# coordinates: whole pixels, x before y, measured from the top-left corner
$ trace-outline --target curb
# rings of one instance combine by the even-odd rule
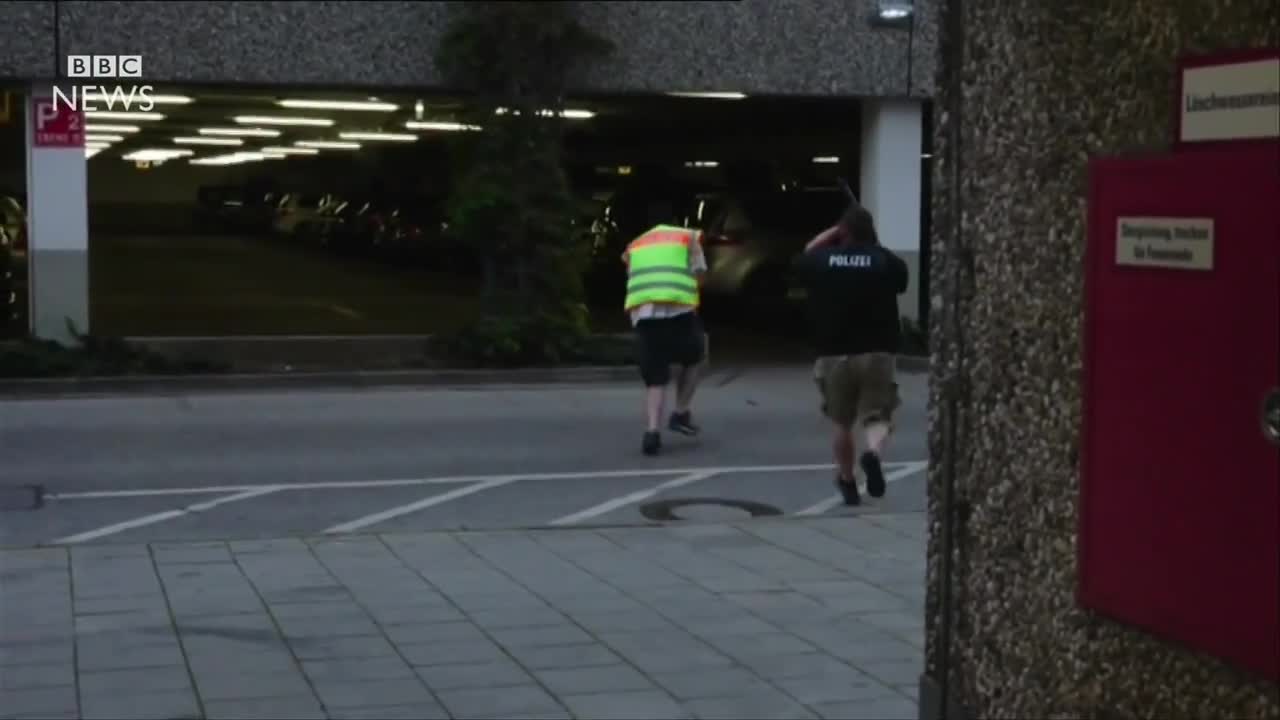
[[[13,399],[89,395],[113,395],[229,392],[275,390],[364,389],[399,387],[457,387],[508,384],[514,385],[607,383],[633,379],[636,375],[635,368],[628,366],[610,367],[550,368],[499,370],[436,370],[222,374],[175,376],[141,376],[25,379],[0,381],[0,399]]]
[[[636,370],[632,365],[620,366],[486,370],[423,370],[319,372],[100,377],[46,378],[0,380],[0,400],[97,395],[130,395],[298,390],[455,387],[609,383],[636,380]],[[928,372],[930,365],[929,357],[898,356],[897,370],[908,373]]]

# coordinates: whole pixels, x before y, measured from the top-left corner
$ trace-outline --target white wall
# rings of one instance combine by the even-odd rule
[[[860,180],[860,202],[874,214],[881,243],[903,257],[911,268],[911,284],[906,294],[899,298],[901,314],[914,320],[918,319],[919,260],[922,247],[921,229],[923,121],[923,104],[915,101],[868,101],[862,104],[862,134]]]

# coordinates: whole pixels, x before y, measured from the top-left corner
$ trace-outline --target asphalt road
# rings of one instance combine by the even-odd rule
[[[651,521],[640,510],[654,500],[706,498],[756,502],[788,515],[850,511],[835,506],[826,430],[806,368],[717,371],[703,385],[695,411],[704,429],[701,439],[669,438],[662,458],[639,455],[641,397],[633,384],[459,389],[299,392],[196,396],[92,398],[0,402],[0,545],[259,538],[339,532],[625,524]],[[923,511],[926,451],[926,375],[904,375],[898,430],[886,458],[892,486],[884,499],[866,502],[856,513]],[[692,521],[747,517],[745,511],[697,503],[674,511],[680,519]],[[47,498],[39,509],[20,509],[23,485],[41,485]]]

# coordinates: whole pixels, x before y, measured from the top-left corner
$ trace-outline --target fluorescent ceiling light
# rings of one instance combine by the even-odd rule
[[[193,151],[185,149],[142,149],[124,155],[123,159],[140,162],[162,162],[166,160],[194,155]]]
[[[398,142],[414,142],[419,139],[417,135],[409,134],[370,132],[340,132],[339,137],[345,140],[389,141]]]
[[[210,165],[214,166],[223,165],[231,165],[266,160],[268,156],[261,153],[251,152],[238,152],[225,155],[205,157],[193,159],[188,161],[192,165]]]
[[[223,146],[238,146],[243,145],[244,141],[238,138],[222,138],[185,136],[173,138],[173,142],[177,144],[200,145]]]
[[[329,127],[335,124],[333,119],[274,116],[237,116],[232,119],[237,123],[244,125],[265,125],[298,126]]]
[[[100,153],[105,148],[101,147],[92,147],[86,146],[85,153],[87,159],[91,158]]]
[[[235,137],[280,137],[281,131],[272,129],[254,128],[200,128],[197,132],[201,135]]]
[[[700,168],[715,168],[719,166],[719,161],[690,161],[685,163],[685,167]]]
[[[276,102],[278,106],[293,109],[311,109],[357,111],[393,112],[399,109],[398,104],[372,101],[342,101],[320,100],[286,99]]]
[[[166,116],[164,114],[155,112],[127,111],[112,111],[86,110],[86,117],[92,119],[126,120],[147,121],[157,121],[164,120]]]
[[[271,155],[315,155],[319,153],[319,150],[312,148],[290,147],[267,147],[262,150],[263,153]]]
[[[594,117],[596,113],[592,111],[583,109],[565,109],[559,112],[560,116],[567,119],[589,119]],[[557,113],[550,109],[543,109],[538,111],[539,116],[552,117]],[[504,107],[496,108],[496,114],[502,115],[512,111]],[[512,114],[519,114],[517,111]]]
[[[179,95],[150,95],[146,98],[138,94],[137,99],[144,101],[148,99],[156,105],[184,105],[194,102],[193,98]],[[92,102],[106,102],[110,100],[116,99],[116,93],[106,94],[93,90],[87,90],[82,95],[82,99]]]
[[[135,133],[140,131],[140,127],[135,125],[109,124],[105,124],[86,122],[85,127],[86,131],[92,133],[100,132],[113,133]]]
[[[104,149],[109,147],[113,144],[111,142],[96,140],[86,140],[85,146],[88,147]]]
[[[812,158],[812,162],[818,164],[836,164],[840,162],[840,158],[836,156],[820,156]]]
[[[668,95],[678,97],[709,99],[742,100],[748,97],[745,93],[735,92],[669,92]]]
[[[321,149],[359,149],[361,145],[355,142],[319,141],[299,141],[294,144],[299,147]]]
[[[95,142],[105,142],[107,143],[124,141],[124,136],[118,135],[86,134],[85,137],[86,142],[92,141]]]
[[[405,127],[412,130],[455,131],[477,131],[481,130],[481,126],[470,125],[454,122],[438,122],[406,121]]]

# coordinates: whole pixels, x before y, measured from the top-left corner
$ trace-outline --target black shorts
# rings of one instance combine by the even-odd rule
[[[702,362],[705,353],[706,337],[702,324],[696,313],[690,312],[667,318],[641,320],[636,323],[637,357],[641,377],[647,387],[664,386],[670,382],[670,369],[671,365],[691,366]]]

